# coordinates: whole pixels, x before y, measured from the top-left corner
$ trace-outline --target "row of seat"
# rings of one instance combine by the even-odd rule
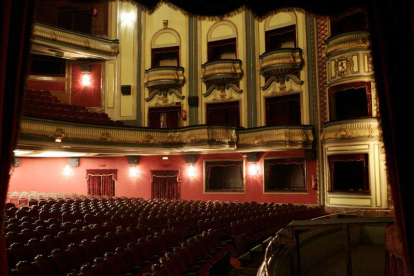
[[[77,123],[95,124],[102,125],[124,126],[122,122],[116,122],[111,120],[106,113],[96,113],[88,111],[85,107],[74,105],[70,105],[62,103],[48,91],[26,90],[23,108],[23,114],[24,116],[62,121]]]

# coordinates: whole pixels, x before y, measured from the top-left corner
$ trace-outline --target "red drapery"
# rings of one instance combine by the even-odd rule
[[[176,66],[178,67],[180,66],[179,57],[179,46],[173,46],[175,47],[156,48],[152,49],[151,62],[151,68],[158,67],[159,65],[160,59],[163,55],[168,54],[170,54],[172,58],[172,54],[176,54],[177,64]]]
[[[218,126],[240,126],[240,115],[239,104],[238,100],[233,102],[229,102],[213,104],[207,104],[207,125]]]
[[[300,94],[292,94],[294,95],[281,96],[266,98],[266,126],[284,126],[301,125],[301,115]]]
[[[158,170],[156,171],[152,171],[151,183],[151,198],[159,198],[176,199],[180,199],[180,184],[181,180],[179,171],[170,171],[166,170],[164,171]]]
[[[117,169],[110,169],[100,170],[94,169],[92,170],[87,170],[87,177],[86,175],[88,192],[89,195],[108,196],[115,196],[115,188],[117,176]]]
[[[148,109],[149,127],[154,128],[177,128],[179,123],[179,116],[181,113],[181,108],[180,104],[175,106],[158,107],[150,108]],[[164,123],[164,125],[161,124],[161,115],[165,116]]]
[[[206,191],[211,190],[218,190],[237,191],[239,192],[244,190],[243,181],[243,160],[237,161],[228,161],[225,160],[221,161],[205,161],[205,175]],[[228,168],[230,169],[223,169]]]

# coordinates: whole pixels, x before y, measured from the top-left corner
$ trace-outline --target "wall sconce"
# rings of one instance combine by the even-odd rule
[[[127,157],[128,161],[129,166],[130,164],[129,173],[130,177],[133,178],[137,177],[137,176],[139,173],[139,171],[137,167],[136,167],[139,162],[140,158],[139,156],[129,156]]]
[[[135,24],[136,16],[134,12],[123,12],[121,15],[121,25],[124,26],[128,27],[133,26],[134,22]]]
[[[188,170],[188,176],[193,177],[195,176],[196,172],[194,165],[196,163],[197,159],[197,155],[186,155],[185,158],[185,162],[189,165]]]
[[[253,176],[256,176],[259,172],[259,167],[258,163],[260,159],[261,155],[261,153],[259,152],[255,152],[253,153],[247,153],[247,162],[250,163],[249,170],[249,174]]]
[[[68,165],[66,165],[62,173],[64,177],[67,177],[71,176],[72,172],[72,168]]]
[[[89,74],[87,73],[85,74],[83,74],[82,77],[81,82],[82,86],[90,86],[91,84],[91,79]]]
[[[249,167],[249,174],[253,176],[256,176],[257,175],[259,170],[258,165],[256,162],[252,162]]]
[[[65,132],[64,130],[59,128],[60,129],[56,129],[55,132],[54,139],[55,137],[55,142],[59,143],[62,142],[62,141],[65,136]]]

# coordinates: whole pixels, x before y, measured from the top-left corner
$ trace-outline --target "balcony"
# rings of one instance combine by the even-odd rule
[[[151,90],[165,90],[176,89],[180,88],[184,85],[185,81],[184,72],[184,67],[163,66],[165,67],[161,67],[151,68],[145,71],[144,79],[144,83],[147,88]]]
[[[329,38],[326,42],[326,54],[328,57],[345,51],[362,49],[366,49],[370,48],[371,44],[368,32],[350,32],[342,34]]]
[[[202,78],[204,83],[211,85],[223,86],[224,85],[234,83],[238,81],[242,78],[243,74],[242,65],[242,61],[237,59],[222,59],[224,60],[219,60],[206,63],[202,65]]]
[[[365,138],[374,139],[380,139],[382,135],[382,131],[380,125],[379,118],[365,118],[363,119],[347,120],[330,122],[323,125],[323,132],[320,139],[324,142],[333,141],[352,139],[361,139]]]
[[[265,127],[245,129],[235,127],[199,125],[174,129],[156,129],[141,127],[125,127],[79,124],[23,117],[22,119],[18,147],[33,150],[38,150],[44,148],[63,148],[94,153],[104,153],[153,154],[176,154],[192,152],[197,153],[224,153],[245,152],[251,150],[274,150],[311,149],[314,137],[312,126],[274,127]],[[60,143],[56,143],[55,138],[62,138]]]
[[[259,57],[260,63],[260,74],[266,77],[276,77],[283,76],[289,74],[295,74],[300,71],[304,63],[302,55],[302,49],[298,48],[287,48],[281,49],[275,51],[267,52],[263,54]]]
[[[64,58],[71,59],[84,58],[105,59],[103,60],[115,59],[117,54],[119,53],[119,40],[111,40],[100,38],[85,34],[80,33],[47,25],[39,23],[35,23],[33,27],[32,48],[32,53],[39,54],[53,55]]]

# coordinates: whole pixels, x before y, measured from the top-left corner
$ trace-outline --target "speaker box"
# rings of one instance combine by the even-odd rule
[[[185,155],[184,158],[185,158],[185,162],[188,164],[195,164],[197,160],[197,155]]]
[[[91,64],[89,63],[82,63],[84,64],[80,64],[82,74],[83,73],[90,73],[91,71]]]
[[[14,159],[13,157],[13,167],[18,167],[20,164],[20,158],[15,157]]]
[[[199,97],[197,96],[189,96],[188,99],[188,105],[191,107],[198,107],[199,103]]]
[[[131,95],[131,85],[121,85],[121,94],[124,95]]]
[[[312,150],[305,150],[304,157],[305,160],[316,160],[316,154],[315,150],[311,149]]]
[[[253,153],[247,153],[247,162],[258,162],[260,160],[261,154],[260,152],[255,152]]]
[[[127,157],[128,161],[128,164],[131,165],[137,165],[139,161],[139,156],[129,156]]]
[[[69,158],[69,166],[72,167],[78,167],[79,165],[79,158]]]

